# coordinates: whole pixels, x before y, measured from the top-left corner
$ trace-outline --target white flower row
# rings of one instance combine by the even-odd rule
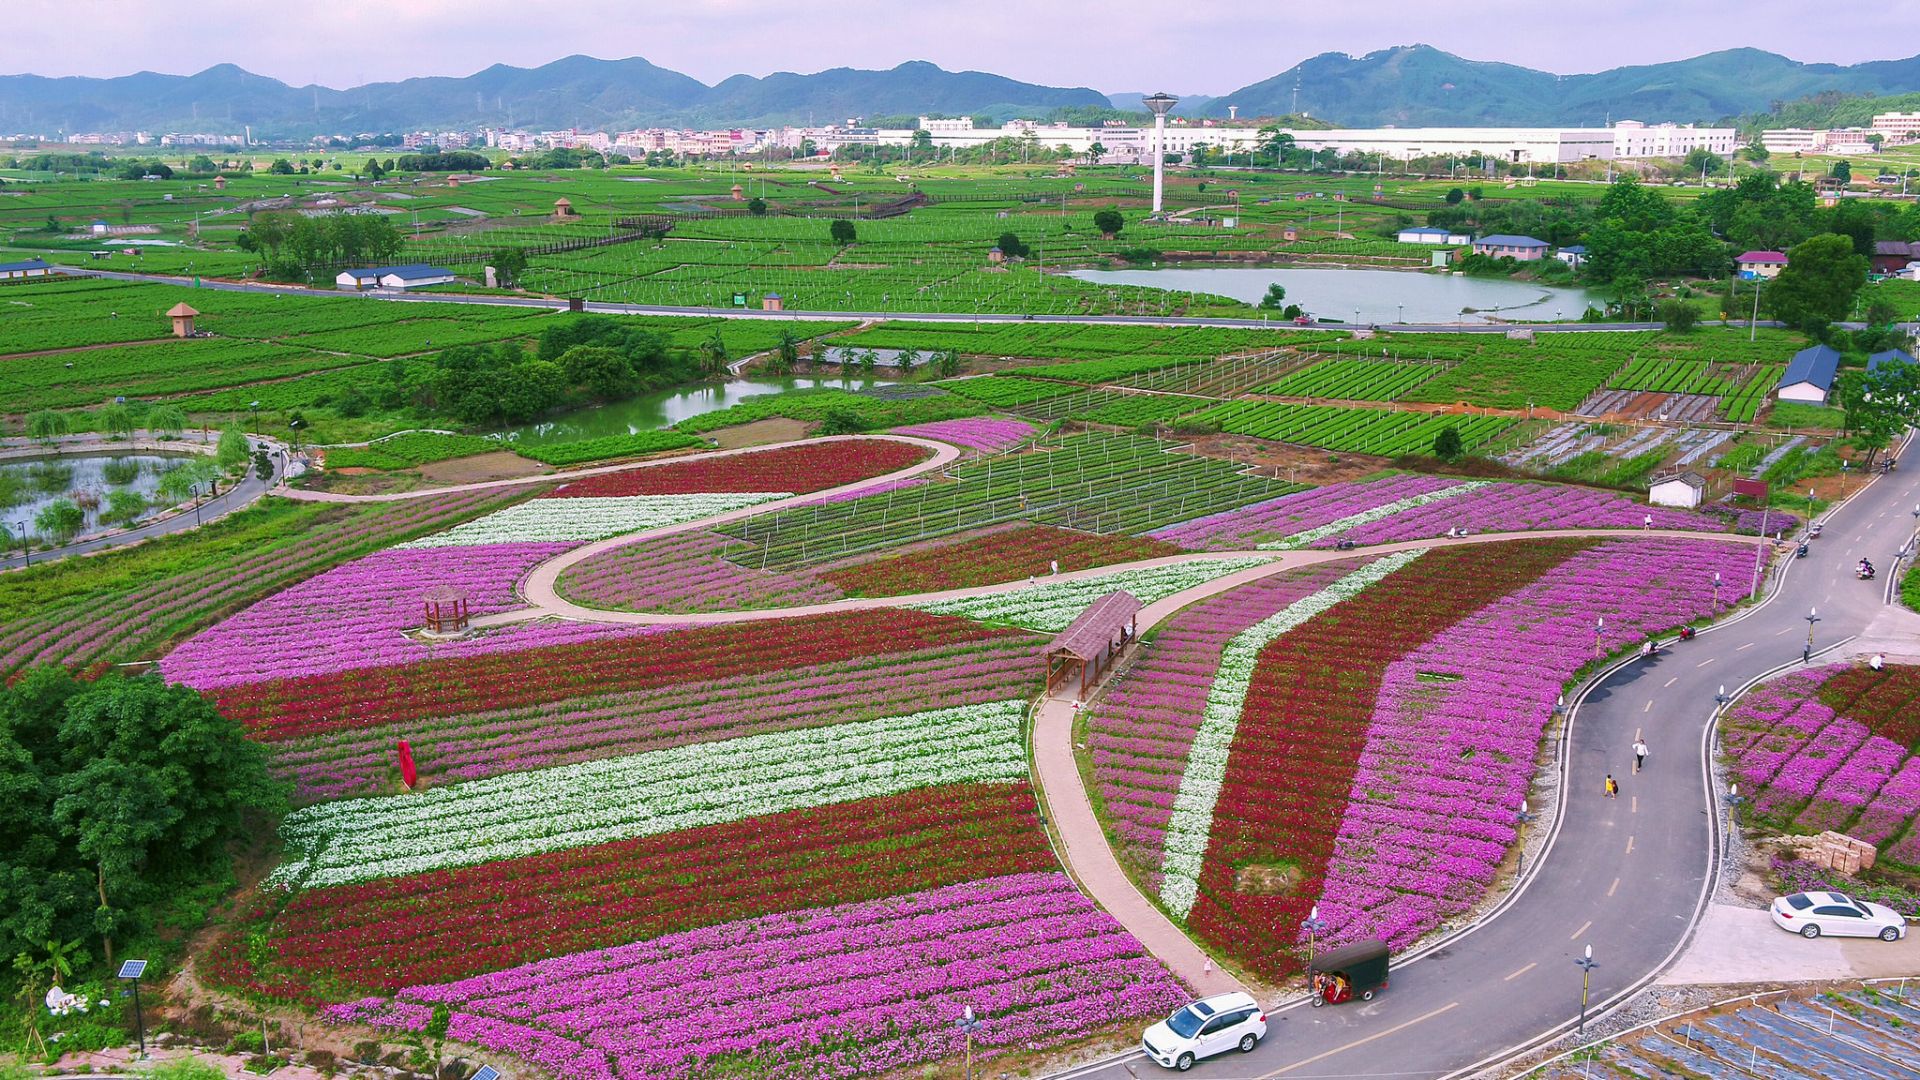
[[[1490,485],[1492,481],[1468,481],[1457,485],[1431,492],[1399,499],[1288,537],[1259,545],[1260,549],[1273,549],[1284,550],[1305,547],[1315,542],[1392,516],[1399,513],[1435,502],[1460,496]]]
[[[1335,605],[1354,596],[1423,555],[1423,548],[1385,556],[1292,604],[1235,636],[1224,648],[1219,669],[1210,688],[1201,724],[1190,749],[1164,839],[1160,900],[1171,913],[1184,921],[1195,902],[1201,864],[1209,843],[1214,814],[1226,773],[1228,755],[1244,708],[1254,668],[1261,650],[1275,639]]]
[[[623,534],[690,521],[791,496],[783,492],[739,492],[611,497],[537,498],[484,516],[442,532],[401,544],[399,548],[423,548],[521,542],[589,542]]]
[[[659,834],[803,808],[889,795],[937,784],[1019,780],[1028,775],[1020,734],[1025,701],[1010,700],[816,728],[769,733],[495,777],[405,795],[326,803],[300,809],[286,819],[281,830],[291,858],[270,879],[278,884],[320,886],[402,875]]]
[[[1061,632],[1096,600],[1116,590],[1125,590],[1143,603],[1151,603],[1236,571],[1270,562],[1262,558],[1201,560],[1155,568],[1121,571],[1078,580],[1044,580],[1032,586],[1021,586],[989,595],[915,605],[924,611],[988,621],[1009,623],[1039,631]]]

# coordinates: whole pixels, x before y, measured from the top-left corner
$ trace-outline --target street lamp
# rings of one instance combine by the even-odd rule
[[[1589,996],[1591,972],[1599,966],[1592,958],[1593,949],[1590,943],[1585,948],[1583,956],[1575,959],[1574,963],[1582,969],[1582,987],[1578,1033],[1583,1034]]]
[[[1803,652],[1803,663],[1810,662],[1814,633],[1815,624],[1820,620],[1817,614],[1817,608],[1810,608],[1810,612],[1806,619],[1809,624],[1809,628],[1806,642]]]
[[[1604,616],[1596,618],[1595,633],[1595,654],[1597,658],[1602,655],[1602,636],[1604,632]]]
[[[1725,686],[1723,683],[1719,688],[1715,698],[1718,711],[1723,713],[1726,707],[1732,699],[1728,694]]]
[[[972,1005],[966,1005],[962,1016],[955,1021],[955,1025],[962,1033],[965,1040],[965,1075],[968,1080],[972,1080],[971,1055],[971,1042],[974,1034],[984,1023],[975,1016]]]
[[[1519,841],[1517,849],[1518,857],[1518,866],[1516,872],[1516,880],[1524,875],[1524,827],[1537,816],[1529,810],[1528,802],[1524,798],[1515,814],[1517,825],[1517,836]]]
[[[1718,602],[1717,596],[1721,581],[1721,577],[1720,572],[1716,571],[1713,576],[1712,609],[1717,612]]]
[[[28,522],[23,518],[18,524],[20,532],[24,563],[29,568],[31,564],[31,557],[30,534],[28,530]]]
[[[1724,852],[1731,841],[1731,835],[1737,823],[1737,817],[1738,807],[1746,800],[1739,794],[1738,783],[1730,784],[1729,794],[1725,797],[1728,807],[1727,827],[1723,835],[1722,847]]]
[[[123,962],[118,972],[118,978],[132,982],[131,994],[133,998],[139,1051],[137,1060],[145,1060],[144,1026],[139,995],[139,981],[149,962],[142,959],[131,959]]]

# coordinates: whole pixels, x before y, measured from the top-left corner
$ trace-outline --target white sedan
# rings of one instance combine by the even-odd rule
[[[1856,901],[1842,893],[1817,891],[1790,894],[1776,899],[1771,906],[1772,920],[1779,926],[1809,939],[1815,939],[1823,935],[1861,937],[1877,937],[1887,942],[1897,941],[1906,935],[1906,919],[1897,912],[1881,904]]]

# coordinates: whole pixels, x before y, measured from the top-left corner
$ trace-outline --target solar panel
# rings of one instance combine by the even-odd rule
[[[128,960],[123,962],[117,976],[122,979],[139,979],[143,974],[148,964],[147,960]]]
[[[474,1075],[470,1080],[499,1080],[501,1074],[492,1065],[483,1065]]]

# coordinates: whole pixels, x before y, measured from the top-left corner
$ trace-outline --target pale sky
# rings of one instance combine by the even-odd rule
[[[1018,0],[561,0],[5,0],[0,5],[0,73],[112,76],[145,69],[185,75],[225,61],[297,86],[315,82],[336,88],[421,75],[466,75],[497,62],[529,68],[577,52],[609,59],[637,55],[711,84],[734,73],[811,72],[838,66],[885,68],[913,58],[1055,86],[1090,86],[1105,93],[1162,89],[1183,94],[1221,94],[1280,72],[1326,50],[1359,54],[1394,45],[1424,43],[1473,59],[1503,61],[1566,74],[1678,59],[1735,46],[1755,46],[1808,62],[1851,63],[1920,53],[1920,1],[1898,0],[1828,9],[1804,0],[1244,0]]]

